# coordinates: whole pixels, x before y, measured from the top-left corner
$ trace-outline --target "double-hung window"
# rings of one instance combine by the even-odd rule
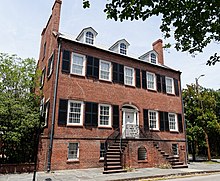
[[[156,83],[155,74],[147,72],[147,88],[149,89],[156,90],[156,86],[155,81]]]
[[[83,120],[82,122],[83,117],[82,119],[83,111],[83,102],[78,101],[74,101],[70,100],[68,102],[68,108],[67,123],[69,125],[82,125]]]
[[[124,76],[125,84],[128,85],[134,86],[134,69],[129,67],[124,67],[124,71],[125,73],[124,74],[125,78]]]
[[[44,102],[45,98],[43,97],[40,102],[40,114],[43,118],[44,114]]]
[[[68,160],[78,160],[79,158],[79,143],[69,143],[68,146]]]
[[[86,37],[85,42],[89,44],[94,44],[94,36],[92,32],[88,31],[87,33],[86,31],[86,35],[85,39]]]
[[[44,84],[45,74],[46,74],[46,70],[47,69],[43,68],[40,79],[40,88],[42,88]]]
[[[81,75],[85,75],[85,56],[83,55],[78,54],[74,53],[73,54],[72,58],[71,73],[74,74]]]
[[[105,80],[111,81],[111,63],[106,61],[100,60],[100,74],[99,72],[100,79]]]
[[[51,75],[53,70],[54,58],[54,54],[52,54],[48,61],[47,77],[49,78]]]
[[[111,106],[109,105],[103,104],[99,104],[99,126],[108,127],[112,126],[111,125]]]
[[[174,94],[174,87],[173,78],[167,77],[166,78],[166,92],[170,94]]]
[[[169,113],[168,116],[169,123],[169,127],[170,131],[177,131],[178,130],[177,127],[177,115],[174,113]]]
[[[126,55],[127,53],[126,47],[127,48],[125,44],[123,43],[121,43],[120,46],[120,54]]]
[[[148,114],[149,118],[149,128],[153,130],[158,130],[159,129],[158,126],[158,112],[157,111],[153,111],[149,110],[149,116]]]
[[[156,54],[155,53],[151,53],[150,55],[151,63],[156,64]]]

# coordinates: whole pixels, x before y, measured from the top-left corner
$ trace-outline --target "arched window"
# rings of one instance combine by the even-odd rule
[[[86,43],[91,44],[95,43],[94,42],[94,36],[92,32],[88,31],[87,33],[86,31]]]
[[[156,57],[155,53],[151,53],[151,63],[156,64]]]
[[[138,148],[138,160],[146,160],[147,158],[147,151],[144,146],[142,146]]]
[[[126,45],[123,43],[121,43],[120,46],[120,53],[126,55],[127,50],[126,49]]]

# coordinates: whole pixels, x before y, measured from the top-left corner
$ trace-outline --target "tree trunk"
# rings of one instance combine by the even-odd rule
[[[205,137],[207,148],[207,153],[208,159],[210,162],[211,158],[211,154],[209,142],[208,135],[206,132],[207,131],[204,131],[205,135]]]

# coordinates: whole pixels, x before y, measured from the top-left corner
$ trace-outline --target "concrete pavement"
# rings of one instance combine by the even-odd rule
[[[68,170],[56,171],[49,173],[41,172],[37,172],[37,181],[84,181],[89,180],[87,181],[92,181],[119,180],[136,180],[146,178],[162,177],[166,176],[177,175],[187,175],[197,173],[205,173],[220,172],[220,163],[214,162],[210,163],[204,162],[195,162],[188,164],[189,168],[177,169],[169,169],[151,168],[147,168],[135,169],[129,172],[125,173],[107,174],[103,174],[103,168],[80,169],[72,170]],[[31,181],[33,177],[33,173],[25,173],[23,174],[10,174],[0,175],[0,181]]]

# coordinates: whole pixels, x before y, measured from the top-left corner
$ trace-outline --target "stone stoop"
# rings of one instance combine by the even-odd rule
[[[128,171],[122,168],[121,157],[120,142],[119,140],[115,140],[117,141],[112,145],[108,147],[106,155],[106,162],[104,166],[104,170],[103,174],[118,173],[122,172],[126,172]],[[127,145],[127,141],[125,140],[123,140],[122,145],[122,155],[124,150]]]
[[[158,151],[158,153],[159,151],[162,156],[163,154],[163,156],[171,165],[173,169],[182,168],[188,168],[188,165],[186,165],[182,162],[179,161],[179,156],[177,155],[172,155],[172,156],[168,154],[160,148],[158,144],[154,142],[153,144],[154,146]]]

